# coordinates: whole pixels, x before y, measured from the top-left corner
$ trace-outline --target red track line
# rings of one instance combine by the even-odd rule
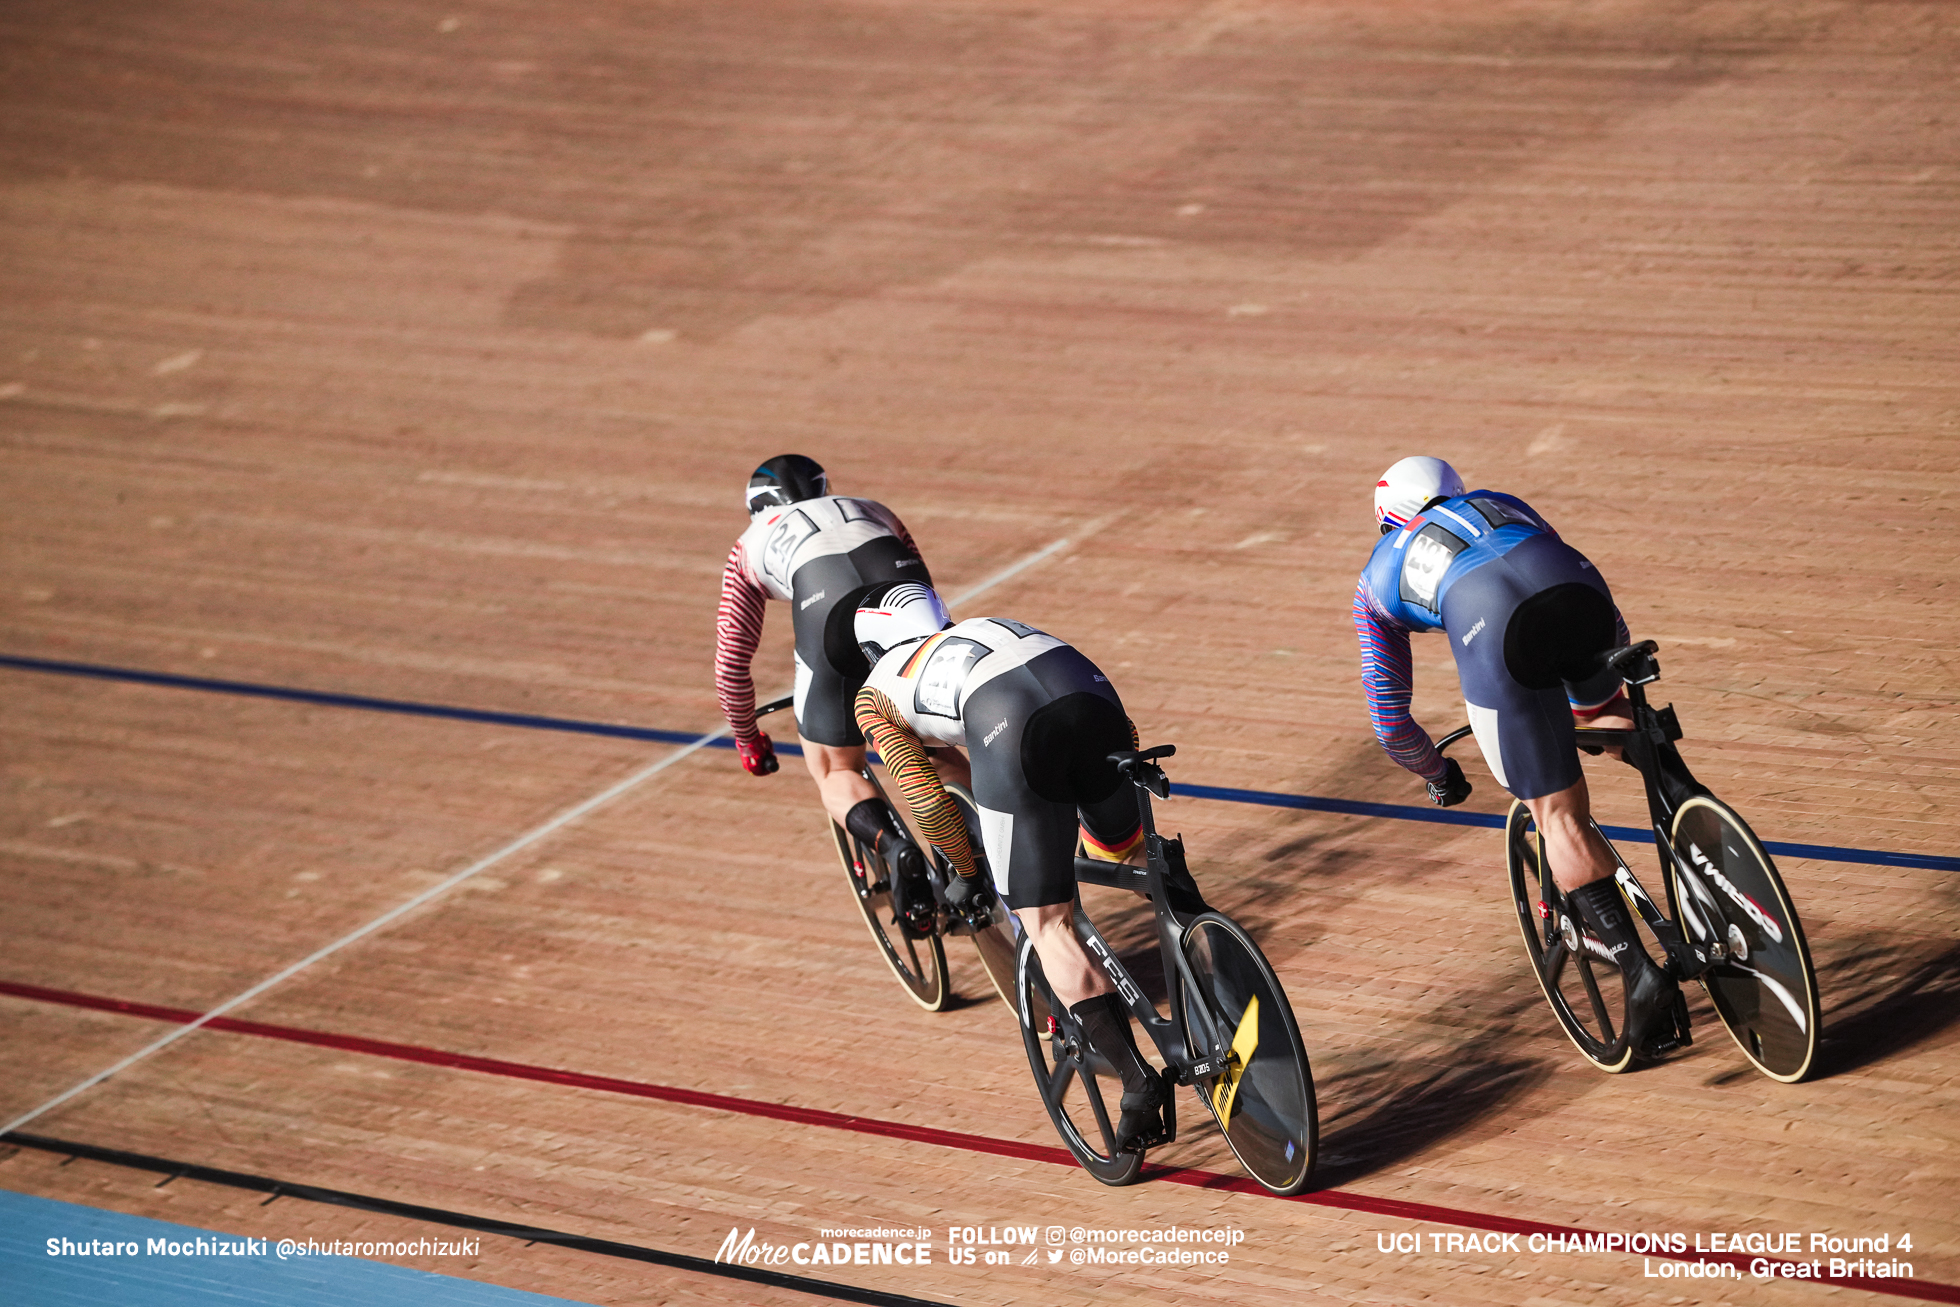
[[[1078,1164],[1068,1150],[882,1120],[474,1056],[360,1037],[218,1016],[206,1024],[210,1029],[493,1075],[594,1090],[1019,1159],[1073,1167]],[[1351,1211],[1502,1233],[1600,1237],[1600,1231],[1336,1190],[1301,1194],[1285,1200]],[[200,1012],[2,981],[0,995],[180,1024],[198,1020]],[[1960,1304],[1960,1286],[1917,1280],[1894,1282],[1822,1275],[1810,1281],[1925,1301]],[[1150,1168],[1145,1174],[1158,1181],[1271,1198],[1275,1196],[1248,1178],[1185,1168]],[[1724,1263],[1746,1272],[1757,1259],[1781,1265],[1794,1259],[1759,1259],[1742,1254],[1699,1252],[1651,1255],[1669,1261]]]

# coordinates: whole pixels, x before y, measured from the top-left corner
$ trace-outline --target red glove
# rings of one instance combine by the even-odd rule
[[[769,735],[758,731],[753,740],[748,742],[737,739],[736,749],[742,765],[751,774],[759,777],[775,773],[779,767]]]

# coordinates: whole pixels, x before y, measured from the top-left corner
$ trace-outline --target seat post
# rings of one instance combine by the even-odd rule
[[[1139,777],[1132,775],[1126,775],[1134,786],[1140,822],[1140,831],[1146,842],[1155,834],[1153,814],[1147,788]]]

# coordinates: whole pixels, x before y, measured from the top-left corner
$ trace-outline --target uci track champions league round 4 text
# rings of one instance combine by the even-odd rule
[[[1377,1233],[1376,1252],[1399,1256],[1459,1255],[1478,1252],[1532,1255],[1617,1254],[1641,1257],[1643,1278],[1803,1279],[1854,1282],[1861,1279],[1911,1279],[1915,1271],[1905,1256],[1913,1252],[1910,1232],[1847,1236],[1816,1232],[1598,1232],[1464,1233],[1454,1230]]]

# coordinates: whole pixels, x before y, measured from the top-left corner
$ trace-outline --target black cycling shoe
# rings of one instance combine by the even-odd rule
[[[1626,1035],[1630,1046],[1641,1056],[1652,1058],[1690,1044],[1685,1000],[1676,981],[1662,969],[1643,957],[1627,987]]]
[[[1169,1089],[1162,1080],[1153,1077],[1147,1090],[1123,1093],[1120,1102],[1120,1115],[1116,1130],[1118,1151],[1141,1153],[1150,1148],[1169,1141],[1171,1136],[1164,1119],[1163,1110],[1170,1097]]]
[[[905,937],[911,939],[927,939],[933,932],[935,909],[934,897],[928,876],[924,854],[910,841],[897,844],[891,859],[891,895],[895,922]]]

